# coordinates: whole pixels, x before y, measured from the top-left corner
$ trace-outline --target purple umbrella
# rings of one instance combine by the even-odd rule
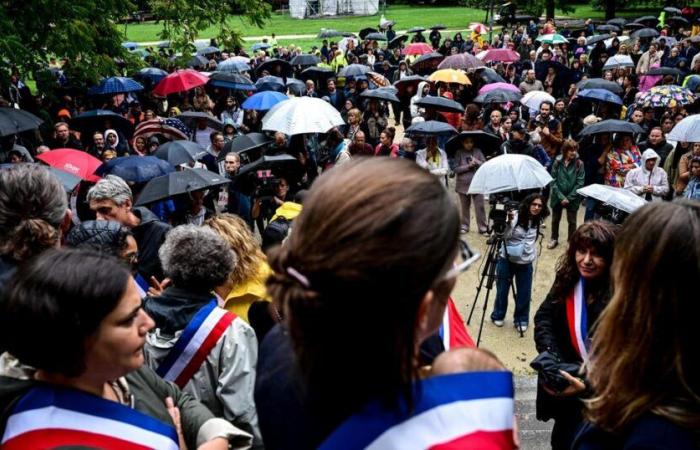
[[[493,83],[485,85],[477,92],[481,95],[487,93],[496,89],[501,89],[510,91],[520,93],[520,89],[518,87],[508,83],[499,82]]]
[[[453,69],[475,69],[479,67],[484,67],[485,65],[482,61],[478,59],[474,56],[468,53],[460,53],[448,56],[438,65],[438,69],[452,68]]]

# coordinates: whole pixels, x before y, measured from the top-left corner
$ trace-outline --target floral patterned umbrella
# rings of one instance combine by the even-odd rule
[[[636,103],[640,107],[645,107],[649,106],[655,108],[662,108],[680,106],[693,103],[696,99],[695,95],[689,90],[676,85],[665,85],[652,88],[640,96]]]

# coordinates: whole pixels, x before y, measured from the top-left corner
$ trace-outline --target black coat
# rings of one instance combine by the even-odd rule
[[[132,211],[140,220],[140,224],[132,229],[135,239],[138,245],[139,257],[138,270],[145,280],[149,280],[151,276],[154,276],[160,281],[163,277],[162,269],[158,254],[158,250],[164,241],[167,233],[171,228],[171,226],[159,220],[157,216],[148,209],[144,207],[135,207]]]

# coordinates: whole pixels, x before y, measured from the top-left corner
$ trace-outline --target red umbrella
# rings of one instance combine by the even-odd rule
[[[425,43],[410,43],[407,47],[403,49],[402,53],[405,55],[421,55],[426,54],[434,52],[433,51],[432,47]]]
[[[192,69],[186,69],[184,70],[178,70],[170,74],[161,80],[154,88],[153,93],[160,96],[167,96],[168,94],[181,92],[190,90],[208,83],[208,77],[207,77]]]
[[[102,178],[94,174],[95,171],[103,162],[83,151],[72,149],[56,149],[40,154],[36,158],[44,162],[50,166],[76,176],[84,180],[96,182]]]
[[[485,54],[482,59],[485,62],[495,61],[502,62],[510,63],[520,60],[520,55],[516,52],[509,49],[490,49]]]

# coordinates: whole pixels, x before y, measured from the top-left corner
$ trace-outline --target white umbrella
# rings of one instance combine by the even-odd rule
[[[636,67],[633,61],[629,55],[615,55],[607,60],[603,68],[605,70],[611,69],[615,69],[627,67]]]
[[[617,209],[630,213],[643,206],[647,203],[643,198],[625,189],[599,184],[592,184],[583,188],[576,190],[579,194],[585,197],[590,197],[607,204]]]
[[[533,110],[536,111],[540,109],[540,104],[544,101],[550,101],[553,105],[556,101],[554,97],[546,92],[542,91],[531,91],[524,95],[520,100],[520,104],[527,106],[529,110]]]
[[[350,41],[351,39],[354,43],[355,47],[357,47],[359,43],[359,41],[355,38],[349,37],[345,37],[338,42],[338,48],[344,52],[345,54],[347,47],[349,39]]]
[[[675,125],[671,131],[667,136],[667,140],[686,142],[700,142],[700,115],[691,115],[685,118]]]
[[[612,37],[605,40],[604,43],[606,47],[606,48],[610,48],[612,45],[612,41],[616,38],[619,42],[621,44],[626,41],[630,39],[630,37],[626,35],[622,35],[620,36]]]
[[[501,192],[543,188],[552,181],[552,177],[537,160],[529,156],[517,154],[505,154],[493,158],[485,163],[476,171],[469,188],[468,194],[489,194]]]
[[[289,135],[308,133],[324,133],[334,127],[345,123],[339,113],[332,105],[321,99],[303,96],[281,102],[272,107],[265,115],[262,120],[262,130],[279,131]]]

